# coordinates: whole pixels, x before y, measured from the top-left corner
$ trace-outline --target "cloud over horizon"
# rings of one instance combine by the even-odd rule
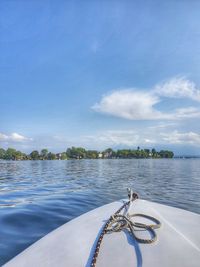
[[[48,136],[43,139],[38,137],[39,139],[34,139],[34,142],[32,142],[33,139],[18,134],[12,135],[14,134],[8,135],[0,134],[0,140],[3,145],[3,147],[7,148],[10,146],[22,151],[27,151],[28,153],[34,150],[41,150],[42,148],[46,148],[50,151],[55,152],[66,151],[67,148],[73,146],[79,147],[84,147],[87,149],[95,149],[101,151],[106,148],[111,147],[115,149],[124,148],[137,148],[138,145],[142,148],[151,148],[164,149],[170,146],[170,149],[174,150],[175,154],[179,151],[180,145],[189,146],[198,149],[200,146],[200,133],[193,131],[181,131],[176,129],[176,125],[173,124],[159,125],[150,126],[146,128],[140,127],[134,129],[120,130],[108,130],[92,132],[90,135],[70,136],[65,135],[59,136]]]
[[[142,130],[118,130],[112,131],[110,130],[102,132],[99,132],[94,135],[86,136],[85,139],[91,145],[95,145],[103,144],[109,146],[121,146],[132,147],[140,145],[143,146],[148,146],[163,145],[165,146],[169,144],[175,145],[179,144],[200,146],[200,134],[192,131],[188,132],[181,132],[177,130],[169,131],[163,131],[158,132],[155,128],[152,132],[149,127],[147,133]]]
[[[174,145],[187,145],[200,147],[200,136],[199,129],[195,129],[194,124],[191,128],[185,119],[200,118],[200,107],[197,105],[200,101],[200,91],[194,83],[183,77],[171,79],[148,90],[142,90],[137,88],[116,90],[103,96],[101,100],[92,107],[97,112],[103,113],[117,117],[123,118],[130,121],[151,121],[148,123],[129,123],[128,129],[123,127],[106,128],[98,130],[92,130],[90,134],[66,135],[63,133],[57,135],[41,136],[34,136],[34,143],[33,138],[27,137],[16,132],[10,134],[0,133],[0,142],[4,147],[13,146],[27,150],[34,149],[41,149],[45,147],[54,150],[54,146],[62,150],[72,146],[84,146],[91,149],[103,149],[107,147],[135,147],[140,146],[146,147]],[[172,110],[166,106],[163,110],[162,102],[166,97],[169,101],[176,99],[190,100],[188,105],[187,101],[179,102],[176,100]]]
[[[200,146],[200,134],[190,131],[191,132],[181,133],[176,130],[169,134],[162,133],[161,135],[163,136],[163,140],[171,144],[184,144],[195,145]]]
[[[161,97],[178,98],[187,98],[200,102],[200,89],[197,89],[195,83],[183,77],[176,77],[167,81],[156,86],[155,85],[154,93],[161,96]]]
[[[9,135],[5,135],[7,134],[0,133],[0,142],[19,142],[30,141],[34,140],[32,138],[26,137],[17,133],[12,133]]]
[[[169,112],[159,110],[155,105],[161,103],[164,97],[171,98],[182,98],[189,99],[193,101],[200,102],[200,90],[196,88],[195,84],[183,77],[178,78],[174,78],[164,83],[157,85],[153,88],[147,91],[135,88],[131,89],[124,89],[116,90],[103,96],[99,103],[92,106],[92,109],[98,112],[126,119],[133,120],[177,120],[189,118],[200,118],[200,108],[193,106],[186,106],[179,108],[173,110]]]

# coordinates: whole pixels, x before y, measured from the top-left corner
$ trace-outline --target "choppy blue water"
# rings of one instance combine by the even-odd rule
[[[150,159],[141,159],[117,160],[86,160],[52,161],[26,161],[22,162],[6,161],[0,161],[0,266],[20,252],[28,246],[55,228],[83,213],[101,205],[122,198],[126,197],[126,188],[131,187],[138,192],[141,198],[158,202],[200,213],[200,159],[164,159],[160,160]]]

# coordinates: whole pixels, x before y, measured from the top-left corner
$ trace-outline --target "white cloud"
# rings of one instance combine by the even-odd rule
[[[196,133],[191,131],[186,133],[181,133],[176,130],[169,134],[170,133],[162,133],[161,135],[163,136],[163,140],[169,143],[174,144],[185,144],[196,145],[200,145],[200,134]]]
[[[161,122],[161,123],[159,122],[158,124],[154,125],[148,127],[149,130],[154,130],[159,131],[163,129],[168,128],[168,129],[173,127],[177,127],[178,123],[177,125],[177,122]]]
[[[94,146],[94,147],[98,146],[102,147],[117,146],[127,146],[131,147],[133,146],[137,146],[141,144],[151,144],[155,143],[155,140],[149,138],[148,135],[150,134],[143,134],[142,131],[126,130],[108,130],[106,131],[97,133],[97,134],[84,137],[86,143],[87,143]]]
[[[17,133],[13,133],[9,135],[8,135],[1,133],[0,134],[0,141],[13,142],[22,142],[27,141],[31,141],[34,139],[26,137]]]
[[[154,93],[161,96],[172,98],[189,98],[196,101],[200,102],[200,91],[193,82],[189,80],[184,77],[181,77],[177,78],[173,78],[170,80],[166,82],[156,86],[154,90]]]
[[[82,137],[81,139],[84,145],[95,148],[115,147],[119,146],[123,147],[135,147],[139,145],[145,147],[147,146],[150,147],[157,145],[168,145],[170,144],[175,145],[179,144],[183,145],[191,145],[200,146],[200,134],[190,131],[191,132],[182,133],[177,130],[171,131],[158,131],[160,130],[155,131],[154,129],[146,131],[142,128],[136,130],[138,131],[132,130],[110,130],[99,132],[93,135],[87,136]]]
[[[10,136],[10,140],[17,142],[27,141],[31,140],[29,141],[32,141],[32,138],[29,138],[21,135],[17,133],[12,133]]]
[[[8,136],[2,133],[0,133],[0,141],[6,141],[8,138]]]
[[[144,142],[150,144],[156,143],[156,141],[151,139],[144,139]]]
[[[116,90],[108,94],[103,96],[99,103],[97,103],[92,107],[95,111],[127,119],[134,120],[173,120],[191,118],[200,118],[200,109],[193,107],[185,107],[177,109],[171,112],[162,112],[156,108],[156,104],[160,103],[163,97],[174,98],[185,98],[200,102],[200,90],[196,88],[196,86],[194,83],[183,77],[174,78],[166,82],[156,86],[150,90],[146,91],[133,88],[133,89]]]
[[[189,108],[184,108],[176,109],[174,115],[172,116],[176,116],[174,117],[178,119],[191,118],[200,118],[200,109],[192,107],[187,107]]]
[[[157,119],[163,116],[163,114],[152,107],[160,101],[158,97],[145,92],[140,92],[134,89],[130,89],[128,90],[123,90],[115,91],[109,94],[104,96],[99,103],[97,103],[92,107],[95,111],[105,113],[116,116],[128,119],[135,120],[140,120]]]

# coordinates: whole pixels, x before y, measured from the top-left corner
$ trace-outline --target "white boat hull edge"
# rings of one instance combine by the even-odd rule
[[[161,228],[156,230],[158,240],[152,244],[139,244],[125,231],[105,235],[100,250],[96,266],[101,267],[131,267],[135,266],[162,267],[176,266],[187,267],[200,267],[200,215],[180,209],[171,207],[148,201],[138,199],[133,202],[130,213],[143,213],[154,217],[161,221],[162,225]],[[118,201],[101,207],[87,213],[65,224],[44,237],[31,246],[3,266],[5,267],[65,267],[89,267],[90,265],[97,238],[105,222],[123,203],[123,201]],[[148,223],[145,219],[137,219],[138,221]]]

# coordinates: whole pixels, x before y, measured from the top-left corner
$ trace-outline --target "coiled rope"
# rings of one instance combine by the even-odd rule
[[[129,200],[122,205],[108,220],[105,224],[98,239],[92,259],[91,263],[91,267],[95,267],[96,265],[97,259],[102,241],[105,234],[111,233],[114,232],[119,232],[123,230],[127,230],[131,234],[134,239],[140,243],[146,244],[150,244],[156,241],[157,239],[157,235],[155,231],[155,229],[157,229],[161,227],[161,222],[157,219],[151,216],[143,214],[138,213],[136,214],[129,214],[129,210],[133,201],[137,199],[138,195],[135,193],[133,193],[131,189],[128,189],[128,194]],[[146,239],[140,238],[136,236],[135,231],[137,228],[142,229],[148,231],[151,237],[152,238]],[[141,217],[145,218],[154,222],[154,224],[146,224],[142,223],[134,222],[130,219],[134,217]],[[126,208],[126,215],[123,215],[119,213],[124,209],[125,210]]]

